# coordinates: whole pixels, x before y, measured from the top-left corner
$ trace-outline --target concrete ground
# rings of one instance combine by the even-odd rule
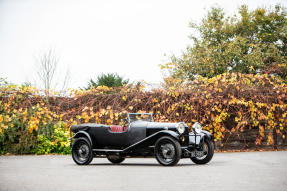
[[[206,190],[258,190],[262,191],[267,190],[287,191],[287,151],[280,151],[276,152],[259,152],[225,153],[215,153],[214,157],[210,163],[206,165],[195,165],[188,159],[182,159],[176,167],[164,167],[158,164],[156,160],[152,158],[129,158],[119,165],[113,165],[106,159],[94,159],[90,165],[86,166],[79,166],[75,164],[70,156],[59,156],[55,155],[43,156],[0,156],[0,191],[12,191],[17,190],[42,191],[51,190],[56,191],[91,190],[104,191],[117,190],[134,191],[149,190],[153,191],[160,190],[170,190],[174,191],[179,190],[189,190],[187,191]]]

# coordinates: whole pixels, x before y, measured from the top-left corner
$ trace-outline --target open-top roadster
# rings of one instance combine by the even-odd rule
[[[143,157],[154,156],[161,165],[168,166],[176,165],[181,158],[190,158],[195,164],[203,164],[207,163],[212,159],[214,152],[214,148],[212,135],[208,132],[203,130],[201,126],[198,122],[194,123],[191,130],[184,122],[176,123],[166,123],[154,122],[151,113],[127,113],[126,125],[122,126],[116,125],[108,125],[88,123],[72,126],[71,131],[76,134],[71,138],[74,139],[72,146],[72,157],[75,162],[80,165],[86,165],[90,163],[94,157],[107,157],[108,160],[113,163],[120,163],[125,160],[126,157]]]

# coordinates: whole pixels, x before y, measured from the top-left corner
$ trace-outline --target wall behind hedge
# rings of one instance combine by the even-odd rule
[[[8,153],[69,153],[69,129],[72,124],[90,122],[109,124],[122,124],[127,112],[152,112],[154,117],[155,121],[175,122],[184,121],[190,126],[196,121],[202,123],[203,127],[214,135],[217,149],[237,149],[286,148],[287,98],[286,100],[287,87],[285,83],[273,76],[232,73],[226,73],[210,79],[200,77],[189,84],[179,87],[170,87],[166,89],[157,89],[150,91],[146,91],[140,86],[127,86],[120,88],[99,87],[85,91],[81,90],[69,90],[69,96],[60,96],[52,91],[48,100],[42,92],[34,88],[28,87],[9,86],[1,88],[0,99],[0,153]]]

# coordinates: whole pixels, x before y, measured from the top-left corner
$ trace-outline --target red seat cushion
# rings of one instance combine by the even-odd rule
[[[114,132],[123,132],[123,127],[118,125],[111,125],[110,128],[111,131]]]
[[[110,128],[111,131],[114,132],[123,132],[127,130],[128,128],[128,126],[125,126],[123,127],[119,125],[111,125]]]

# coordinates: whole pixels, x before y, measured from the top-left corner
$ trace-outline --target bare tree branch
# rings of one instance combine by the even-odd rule
[[[61,92],[65,92],[65,91],[68,87],[70,84],[71,77],[70,73],[70,69],[68,68],[67,68],[63,82]]]
[[[37,74],[45,90],[47,96],[49,96],[49,91],[52,87],[52,83],[54,78],[55,72],[57,68],[58,64],[58,58],[57,58],[53,49],[49,49],[49,50],[43,53],[37,60],[38,69]]]

